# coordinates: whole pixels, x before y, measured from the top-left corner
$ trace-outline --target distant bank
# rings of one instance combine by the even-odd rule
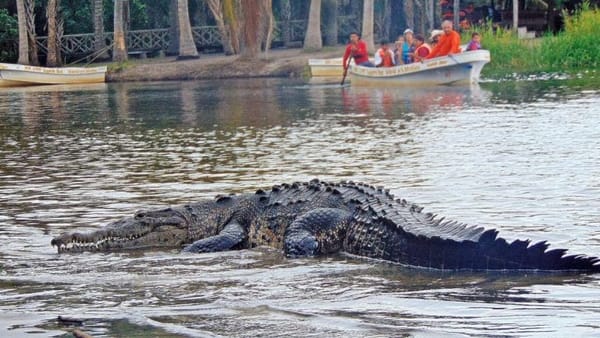
[[[177,60],[173,57],[138,59],[132,59],[124,63],[114,64],[109,64],[107,82],[142,81],[189,80],[203,80],[233,78],[278,77],[300,77],[308,75],[308,58],[321,58],[340,57],[343,53],[343,46],[338,47],[311,53],[305,52],[301,49],[280,49],[272,50],[267,53],[260,54],[256,60],[244,60],[237,56],[211,55],[201,55],[199,59],[183,60]]]

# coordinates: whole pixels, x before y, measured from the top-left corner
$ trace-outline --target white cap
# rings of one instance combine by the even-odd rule
[[[431,32],[430,39],[431,40],[435,37],[444,33],[442,30],[434,30]]]
[[[411,34],[415,33],[409,28],[407,28],[404,32],[403,34],[411,33]]]

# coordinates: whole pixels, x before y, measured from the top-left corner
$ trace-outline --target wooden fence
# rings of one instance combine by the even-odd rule
[[[168,28],[160,28],[162,29],[134,30],[127,32],[127,46],[129,51],[165,51],[169,48],[170,37]],[[71,59],[89,55],[94,52],[94,36],[92,32],[88,34],[72,34],[64,35],[61,40],[61,51],[64,58]],[[307,20],[293,20],[285,23],[279,21],[274,28],[274,35],[272,43],[274,46],[292,44],[301,45],[304,39]],[[196,26],[191,29],[197,48],[201,51],[213,51],[222,49],[221,36],[216,26]],[[338,29],[343,39],[349,31],[358,29],[359,22],[353,17],[341,17],[338,21]],[[37,44],[42,55],[47,55],[47,37],[37,37]],[[105,32],[104,36],[107,46],[113,45],[113,32]]]

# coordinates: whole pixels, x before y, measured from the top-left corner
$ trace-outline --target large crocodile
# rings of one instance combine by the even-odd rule
[[[501,270],[505,269],[532,270],[580,270],[600,272],[600,258],[580,255],[566,255],[566,249],[547,250],[549,245],[545,242],[533,244],[528,240],[516,240],[510,243],[497,236],[499,231],[446,220],[430,213],[423,213],[421,207],[396,198],[383,188],[352,182],[328,183],[316,179],[309,182],[277,185],[268,191],[259,190],[253,194],[229,195],[182,206],[152,211],[138,211],[134,216],[121,219],[93,232],[64,234],[53,239],[51,244],[57,246],[59,252],[104,251],[164,247],[183,247],[186,252],[208,252],[249,248],[262,245],[283,249],[288,257],[311,256],[342,252],[400,263],[405,265],[440,269]]]

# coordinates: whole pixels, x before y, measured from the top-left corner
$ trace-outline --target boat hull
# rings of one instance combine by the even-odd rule
[[[490,53],[486,50],[479,50],[426,60],[426,61],[386,68],[375,68],[355,66],[351,66],[349,70],[352,86],[424,86],[439,85],[468,84],[477,83],[483,66],[490,61]]]
[[[329,59],[309,59],[308,62],[310,69],[312,77],[327,77],[342,78],[343,74],[342,58],[331,58]]]
[[[97,83],[105,82],[105,75],[107,70],[107,66],[97,67],[64,67],[52,68],[13,64],[0,63],[0,87],[28,86],[35,85],[64,84],[74,84]]]

